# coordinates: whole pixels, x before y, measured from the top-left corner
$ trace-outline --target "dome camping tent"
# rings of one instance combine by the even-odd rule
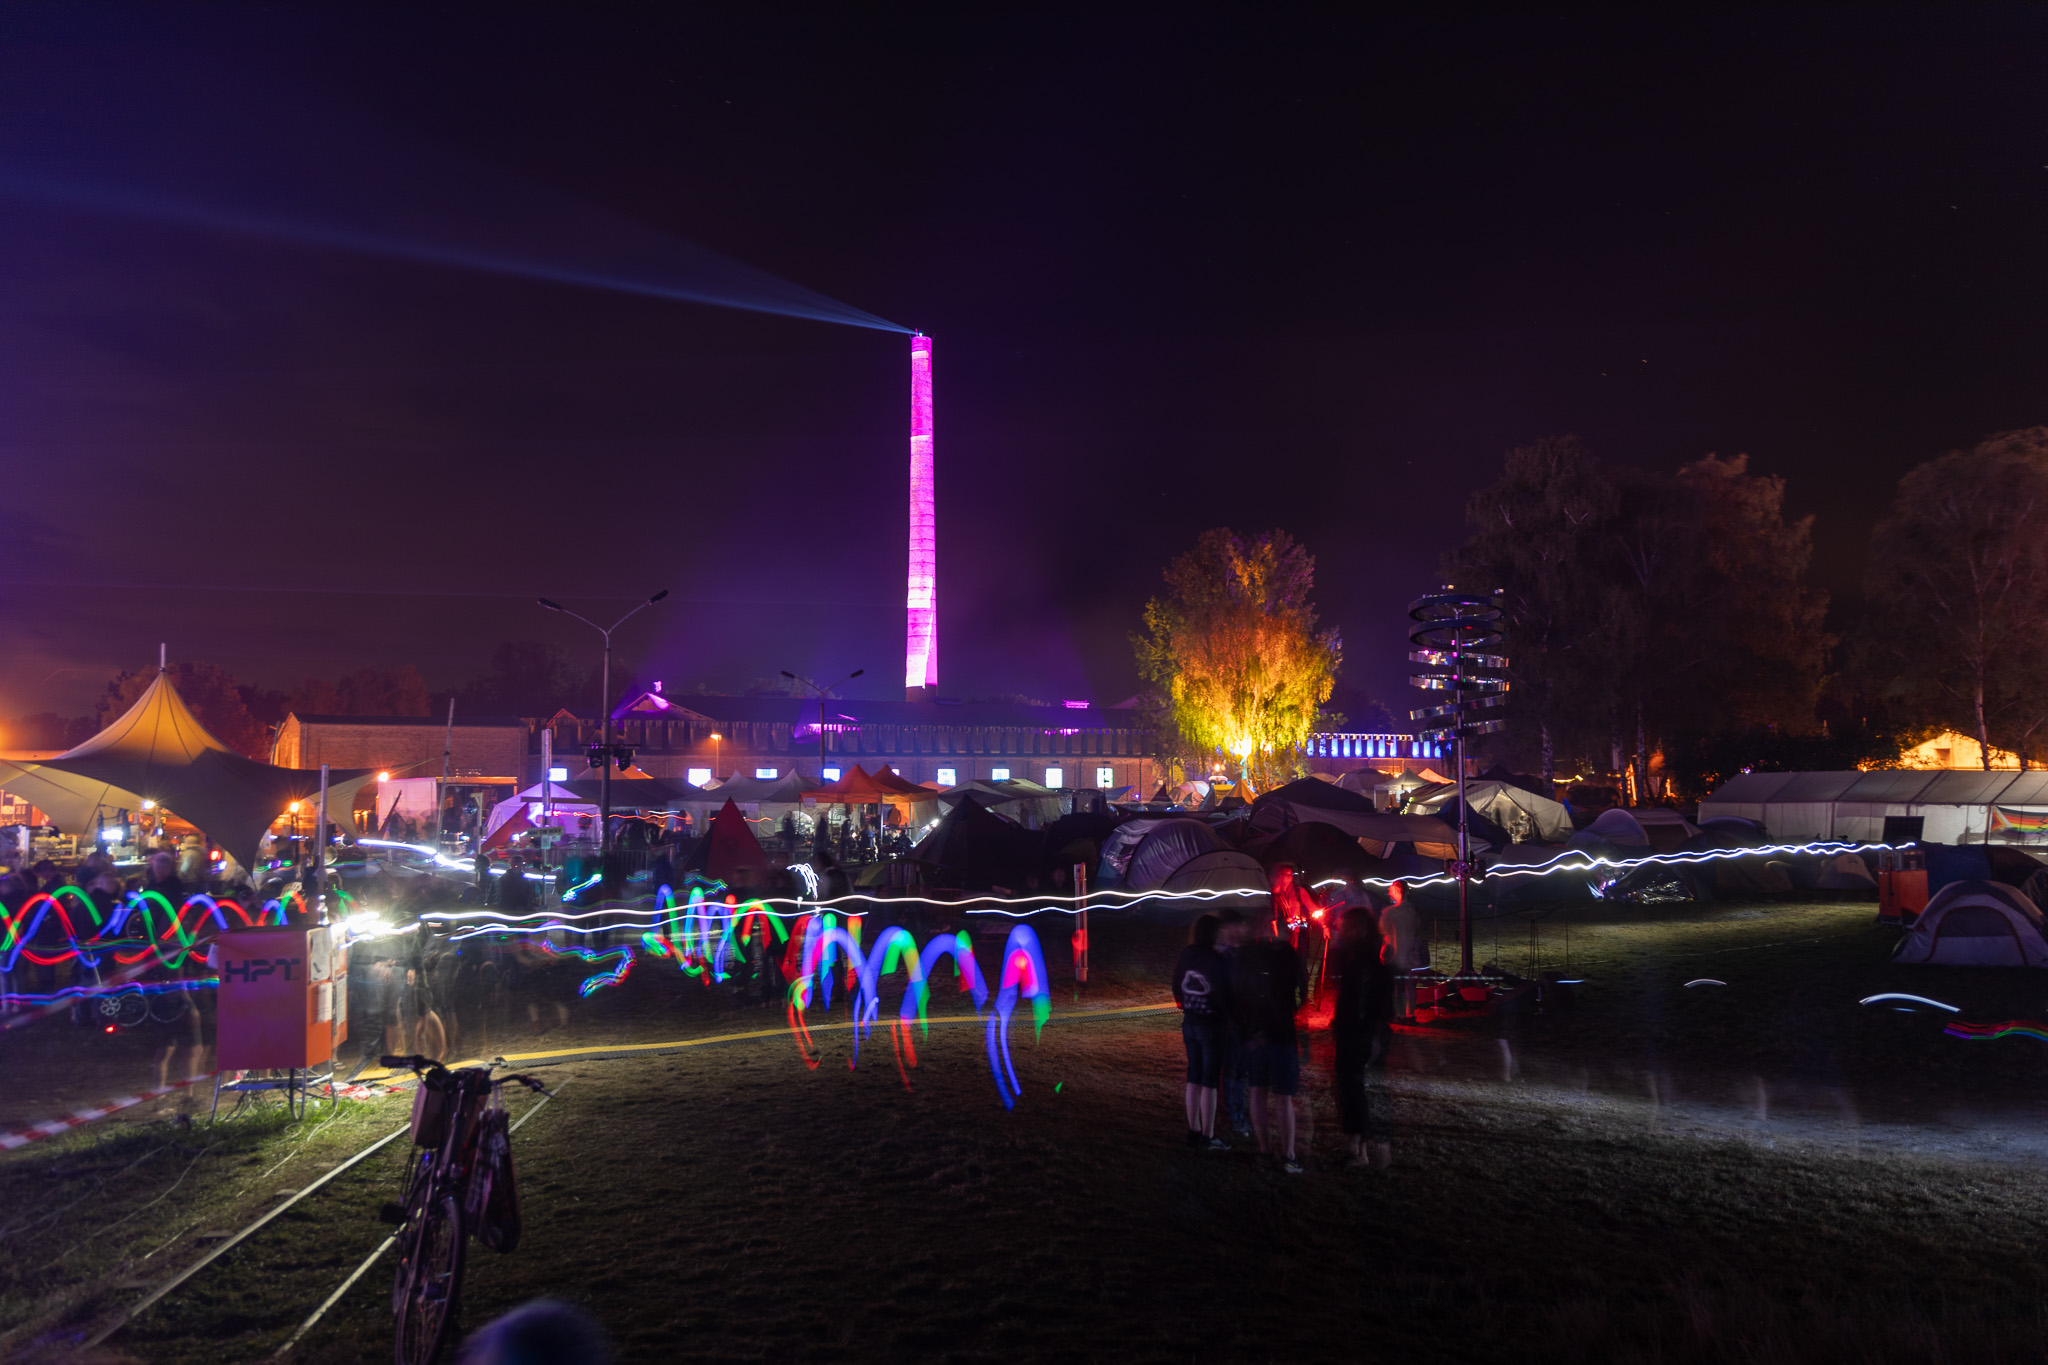
[[[1561,803],[1500,780],[1471,780],[1466,783],[1466,795],[1471,811],[1508,835],[1501,847],[1509,843],[1564,843],[1574,831],[1569,810]],[[1457,789],[1454,785],[1423,797],[1410,807],[1410,813],[1438,815],[1455,828]]]
[[[1904,964],[2048,967],[2048,941],[2043,938],[2041,913],[2023,891],[1990,881],[1958,881],[1937,891],[1893,952],[1893,961]]]
[[[1157,821],[1143,835],[1132,849],[1124,873],[1124,885],[1129,891],[1159,890],[1182,866],[1202,855],[1226,850],[1224,842],[1208,825],[1198,819],[1183,817]]]
[[[929,833],[915,845],[909,857],[947,874],[940,880],[951,880],[968,889],[1021,888],[1040,865],[1042,838],[973,799],[957,800]]]

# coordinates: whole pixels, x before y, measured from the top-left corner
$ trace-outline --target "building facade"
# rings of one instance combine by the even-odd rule
[[[376,717],[291,714],[280,726],[270,761],[284,767],[376,768],[396,778],[441,777],[445,749],[449,778],[468,784],[510,784],[528,779],[527,744],[538,723],[514,718],[457,718],[451,729],[445,719],[426,717]]]
[[[786,696],[730,697],[663,694],[656,689],[627,698],[614,712],[615,741],[634,748],[635,764],[652,776],[694,785],[739,774],[780,777],[793,769],[829,782],[858,765],[870,770],[886,765],[911,782],[953,785],[974,780],[1025,779],[1052,787],[1109,789],[1156,786],[1162,777],[1154,735],[1133,709],[1070,703],[1060,705],[828,699],[823,702]],[[583,750],[600,739],[598,722],[558,716],[552,723],[557,763],[582,761]],[[537,732],[528,757],[537,762]]]
[[[885,765],[912,782],[950,786],[977,780],[1025,779],[1051,788],[1153,791],[1170,776],[1159,756],[1156,736],[1133,708],[1070,703],[1050,706],[920,700],[825,700],[772,696],[665,695],[657,689],[629,696],[614,710],[614,742],[632,748],[635,768],[681,787],[744,775],[778,779],[794,771],[825,781],[836,780],[857,764],[871,771]],[[435,718],[291,715],[280,728],[272,761],[290,767],[376,768],[397,778],[440,777],[446,722]],[[449,778],[464,785],[528,785],[541,779],[542,732],[551,731],[554,765],[572,779],[587,772],[587,751],[601,741],[601,720],[561,711],[549,718],[457,718],[449,742]],[[1401,734],[1319,733],[1304,747],[1309,768],[1334,774],[1367,767],[1393,773],[1447,762],[1441,747]]]

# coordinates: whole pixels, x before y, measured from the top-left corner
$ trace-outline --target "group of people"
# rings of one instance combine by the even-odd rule
[[[1172,992],[1181,1009],[1186,1058],[1185,1110],[1188,1145],[1226,1151],[1231,1144],[1215,1132],[1220,1101],[1251,1130],[1261,1155],[1278,1159],[1287,1174],[1302,1174],[1297,1103],[1305,1041],[1298,1017],[1311,996],[1307,962],[1288,934],[1288,920],[1277,914],[1254,919],[1233,908],[1199,916],[1173,971]],[[1385,1075],[1400,958],[1382,931],[1379,913],[1369,903],[1342,907],[1321,977],[1336,988],[1330,1030],[1335,1047],[1335,1088],[1348,1165],[1385,1169],[1391,1162],[1392,1121]]]

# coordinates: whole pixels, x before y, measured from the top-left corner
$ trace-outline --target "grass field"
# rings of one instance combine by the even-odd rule
[[[785,1036],[550,1066],[561,1096],[517,1135],[527,1240],[508,1258],[472,1245],[465,1324],[545,1293],[587,1305],[632,1360],[1458,1360],[2028,1361],[2044,1359],[2042,1105],[2048,1043],[1944,1039],[1937,1019],[1857,1006],[1871,992],[1904,989],[1960,1005],[1978,1020],[2048,1015],[2048,987],[2024,973],[1892,969],[1869,905],[1619,908],[1571,924],[1572,1003],[1403,1031],[1396,1059],[1396,1168],[1383,1175],[1338,1169],[1323,1040],[1311,1055],[1311,1171],[1291,1178],[1240,1150],[1212,1156],[1180,1145],[1179,1042],[1172,1013],[1108,1013],[1158,998],[1172,931],[1106,922],[1095,927],[1096,978],[1075,998],[1056,920],[1041,925],[1056,982],[1054,1017],[1037,1043],[1019,1028],[1017,1109],[1000,1106],[974,1024],[935,1025],[906,1088],[879,1031],[850,1071],[848,1033],[820,1033],[825,1058],[811,1071]],[[267,1117],[189,1128],[141,1115],[0,1158],[0,1358],[73,1359],[87,1330],[271,1203],[403,1121],[404,1100],[346,1105],[296,1128]],[[263,1359],[386,1233],[373,1209],[397,1185],[402,1140],[307,1199],[86,1358],[221,1362]],[[548,1008],[499,1022],[509,1048],[564,1049],[774,1029],[781,1015],[651,968],[561,1016],[580,968],[528,983]],[[293,1358],[345,1362],[389,1357],[388,1262],[349,1294]],[[1483,932],[1481,958],[1526,967],[1529,926],[1515,919]],[[1539,927],[1542,965],[1563,966],[1563,925]]]

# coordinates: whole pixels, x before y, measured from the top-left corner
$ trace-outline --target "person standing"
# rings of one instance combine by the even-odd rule
[[[1303,1173],[1296,1149],[1297,1117],[1295,1102],[1300,1076],[1299,1035],[1296,1014],[1306,995],[1306,980],[1301,957],[1288,942],[1275,936],[1270,918],[1256,923],[1257,936],[1239,951],[1231,980],[1234,1011],[1244,1048],[1252,1126],[1261,1154],[1279,1155],[1287,1174]]]
[[[1431,967],[1430,946],[1416,908],[1407,902],[1403,883],[1397,879],[1388,887],[1389,903],[1379,914],[1379,928],[1384,942],[1383,957],[1392,974],[1397,994],[1393,1008],[1397,1017],[1408,1018],[1414,1015],[1415,980],[1412,973]]]
[[[1252,1136],[1252,1131],[1246,1084],[1244,1040],[1239,1032],[1235,1008],[1225,1011],[1220,1021],[1221,1082],[1219,1099],[1234,1132],[1241,1136]],[[1250,926],[1243,913],[1232,907],[1226,907],[1217,914],[1220,924],[1216,946],[1225,963],[1224,978],[1227,983],[1233,978],[1237,956],[1249,935]]]
[[[1216,914],[1206,913],[1194,920],[1188,941],[1173,970],[1172,993],[1183,1014],[1182,1032],[1187,1061],[1185,1101],[1188,1146],[1227,1150],[1229,1144],[1214,1133],[1222,1057],[1222,1035],[1229,1006],[1229,965],[1216,946],[1222,922]]]
[[[1391,1106],[1386,1079],[1387,1058],[1391,1046],[1394,1005],[1394,968],[1385,958],[1391,947],[1383,939],[1371,907],[1359,906],[1346,909],[1334,950],[1338,980],[1336,1001],[1330,1027],[1335,1047],[1335,1077],[1341,1129],[1346,1139],[1349,1166],[1385,1170],[1391,1162]]]

